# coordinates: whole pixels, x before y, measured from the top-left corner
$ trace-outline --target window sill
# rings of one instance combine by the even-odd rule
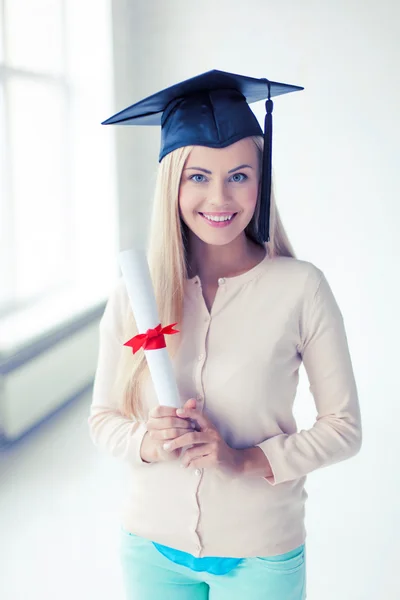
[[[100,319],[103,313],[107,299],[111,291],[112,284],[106,285],[101,285],[88,287],[78,286],[73,289],[55,294],[46,298],[32,306],[7,315],[0,320],[0,375],[10,369],[15,360],[24,362],[36,355],[95,320]]]

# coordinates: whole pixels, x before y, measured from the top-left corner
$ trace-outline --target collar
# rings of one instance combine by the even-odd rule
[[[218,279],[218,285],[233,289],[234,288],[239,287],[262,274],[271,262],[271,258],[267,252],[265,257],[257,264],[246,272],[230,277],[222,277]],[[196,286],[201,285],[200,277],[197,275],[193,277],[186,279],[186,286],[190,288]]]

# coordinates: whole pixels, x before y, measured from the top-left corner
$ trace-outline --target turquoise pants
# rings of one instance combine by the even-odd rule
[[[141,537],[130,534],[121,528],[121,563],[127,600],[306,600],[306,553],[304,545],[288,553],[270,557],[261,557],[247,558],[226,575],[215,575],[204,572],[196,572],[187,567],[176,564],[164,556],[153,546],[152,542]]]

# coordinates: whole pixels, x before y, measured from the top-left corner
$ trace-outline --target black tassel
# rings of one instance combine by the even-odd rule
[[[266,102],[266,112],[264,126],[264,145],[262,171],[260,209],[259,215],[258,230],[259,238],[261,242],[269,242],[270,208],[271,185],[272,173],[272,120],[273,102],[270,97],[270,83],[268,82],[268,99]]]

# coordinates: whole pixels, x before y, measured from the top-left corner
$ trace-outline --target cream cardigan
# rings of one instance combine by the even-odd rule
[[[190,553],[196,557],[213,556],[238,557],[267,556],[288,552],[303,543],[306,536],[304,522],[307,493],[304,487],[307,473],[354,456],[361,447],[361,419],[357,392],[342,315],[324,273],[311,263],[288,257],[266,258],[246,273],[230,278],[221,278],[211,313],[206,308],[198,276],[185,280],[184,321],[178,325],[182,342],[173,363],[182,403],[193,396],[232,448],[259,446],[269,459],[274,476],[270,480],[260,477],[232,477],[213,469],[181,469],[179,461],[146,464],[140,458],[140,446],[146,430],[145,424],[124,418],[118,408],[118,398],[112,397],[111,392],[120,353],[132,350],[123,346],[122,317],[130,308],[125,286],[121,277],[110,297],[100,324],[99,355],[89,419],[90,436],[96,445],[125,462],[127,469],[126,493],[121,502],[121,523],[128,531],[165,545]],[[317,411],[316,423],[308,430],[298,431],[292,411],[302,361],[305,368]],[[150,380],[143,393],[143,401],[149,408],[159,403]]]

